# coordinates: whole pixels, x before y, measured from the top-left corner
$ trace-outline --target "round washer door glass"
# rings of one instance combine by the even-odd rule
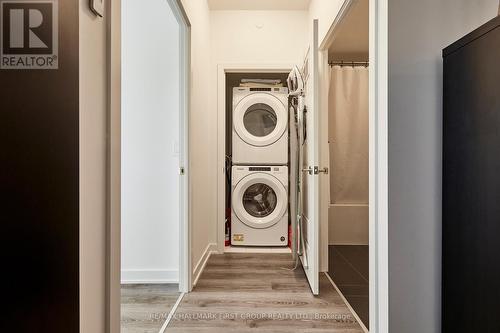
[[[258,218],[265,217],[269,215],[275,210],[277,203],[277,196],[274,190],[269,186],[265,184],[261,183],[257,183],[248,187],[244,193],[242,198],[243,206],[248,213],[252,216]]]
[[[247,131],[251,134],[257,137],[265,137],[273,132],[277,125],[277,117],[276,113],[271,106],[263,103],[257,103],[250,106],[246,111],[243,120],[244,125]]]

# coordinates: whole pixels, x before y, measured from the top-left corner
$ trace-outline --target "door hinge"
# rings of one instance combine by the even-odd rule
[[[179,170],[179,174],[181,175],[185,175],[185,168],[184,167],[180,167]]]

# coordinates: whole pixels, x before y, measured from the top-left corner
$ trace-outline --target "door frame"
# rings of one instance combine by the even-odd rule
[[[389,220],[388,159],[388,132],[389,128],[388,115],[388,0],[369,0],[369,59],[371,72],[369,79],[369,105],[371,112],[369,118],[370,132],[369,136],[370,144],[369,151],[371,156],[369,169],[370,175],[369,212],[370,222],[369,243],[371,248],[369,255],[370,264],[369,271],[369,286],[370,330],[377,333],[389,332],[389,253],[388,224]]]
[[[388,107],[388,0],[370,0],[370,62],[371,66],[369,103],[371,112],[370,117],[370,158],[370,244],[373,249],[370,253],[370,324],[371,332],[382,333],[389,331],[388,285]],[[107,1],[108,67],[108,105],[109,109],[108,124],[108,196],[107,209],[108,213],[106,261],[106,328],[108,332],[120,332],[120,165],[121,153],[120,141],[121,133],[120,128],[121,118],[120,109],[121,93],[120,89],[121,81],[121,0]],[[217,248],[219,253],[224,253],[225,185],[224,181],[225,151],[225,73],[236,72],[279,72],[290,70],[295,64],[275,65],[253,64],[220,64],[218,68],[218,145],[217,158],[218,162],[217,185]],[[189,209],[190,195],[188,192],[187,237],[190,243],[190,214]],[[188,24],[186,40],[187,47],[190,48],[190,25]],[[190,52],[188,49],[186,66],[189,71]],[[185,244],[184,249],[189,254],[190,244]],[[191,277],[190,265],[188,261],[187,275]],[[188,290],[192,289],[192,278],[188,282]],[[174,1],[182,8],[181,0],[167,0]],[[189,87],[189,75],[185,84]],[[182,261],[190,260],[189,256]],[[183,17],[187,18],[183,9]]]
[[[225,219],[226,209],[225,204],[226,200],[225,195],[226,183],[225,164],[226,134],[226,73],[279,73],[290,72],[296,64],[284,63],[286,64],[244,64],[225,63],[217,65],[217,171],[217,233],[216,231],[217,240],[216,244],[218,254],[224,253],[225,247]]]
[[[191,25],[183,6],[181,0],[167,0],[179,24],[180,30],[179,44],[180,70],[180,136],[179,147],[181,158],[179,162],[179,167],[184,169],[184,175],[181,174],[180,181],[180,216],[179,234],[180,240],[179,259],[179,292],[188,292],[192,290],[192,281],[191,258],[190,252],[191,246],[190,209],[190,195],[191,191],[190,172],[189,145],[189,118],[190,104],[191,38]]]
[[[107,29],[107,71],[108,119],[107,166],[107,211],[106,244],[106,304],[106,332],[120,333],[121,279],[121,0],[107,1],[106,9]],[[178,166],[184,168],[185,172],[180,178],[179,255],[179,292],[188,292],[192,290],[191,250],[191,194],[189,147],[189,126],[191,66],[191,25],[183,6],[181,0],[166,0],[179,23],[180,29],[180,118],[179,122],[180,130],[179,150],[181,158]]]
[[[389,331],[389,317],[388,290],[389,286],[388,253],[388,0],[369,0],[369,62],[370,66],[369,85],[369,210],[369,300],[370,332],[384,333]],[[320,45],[320,69],[328,65],[328,49],[335,37],[336,29],[349,10],[358,0],[344,0],[343,4],[327,33]],[[328,135],[328,128],[323,120],[323,125],[320,130],[320,148],[321,154],[320,161],[323,165],[327,165],[328,147],[325,147],[323,137]],[[328,214],[324,214],[324,206],[329,197],[327,188],[322,187],[320,197],[322,226],[328,228]],[[321,112],[328,112],[328,102],[323,100],[320,104]],[[321,93],[325,95],[325,78],[320,74],[322,79]],[[322,260],[320,266],[326,264]]]

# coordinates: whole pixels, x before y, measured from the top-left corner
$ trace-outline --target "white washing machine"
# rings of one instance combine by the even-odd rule
[[[288,163],[288,88],[259,88],[237,87],[233,89],[233,122],[232,145],[232,159],[233,165],[284,165]]]
[[[258,246],[286,246],[288,242],[288,167],[284,166],[232,166],[232,205],[231,238],[231,245]]]

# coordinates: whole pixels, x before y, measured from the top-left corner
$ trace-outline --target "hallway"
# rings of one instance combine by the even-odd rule
[[[294,263],[289,254],[266,254],[232,253],[233,254],[212,255],[192,293],[185,295],[166,331],[170,333],[181,332],[284,332],[363,332],[358,323],[324,274],[320,275],[320,296],[312,296],[304,272],[300,266],[295,271],[291,270]]]

